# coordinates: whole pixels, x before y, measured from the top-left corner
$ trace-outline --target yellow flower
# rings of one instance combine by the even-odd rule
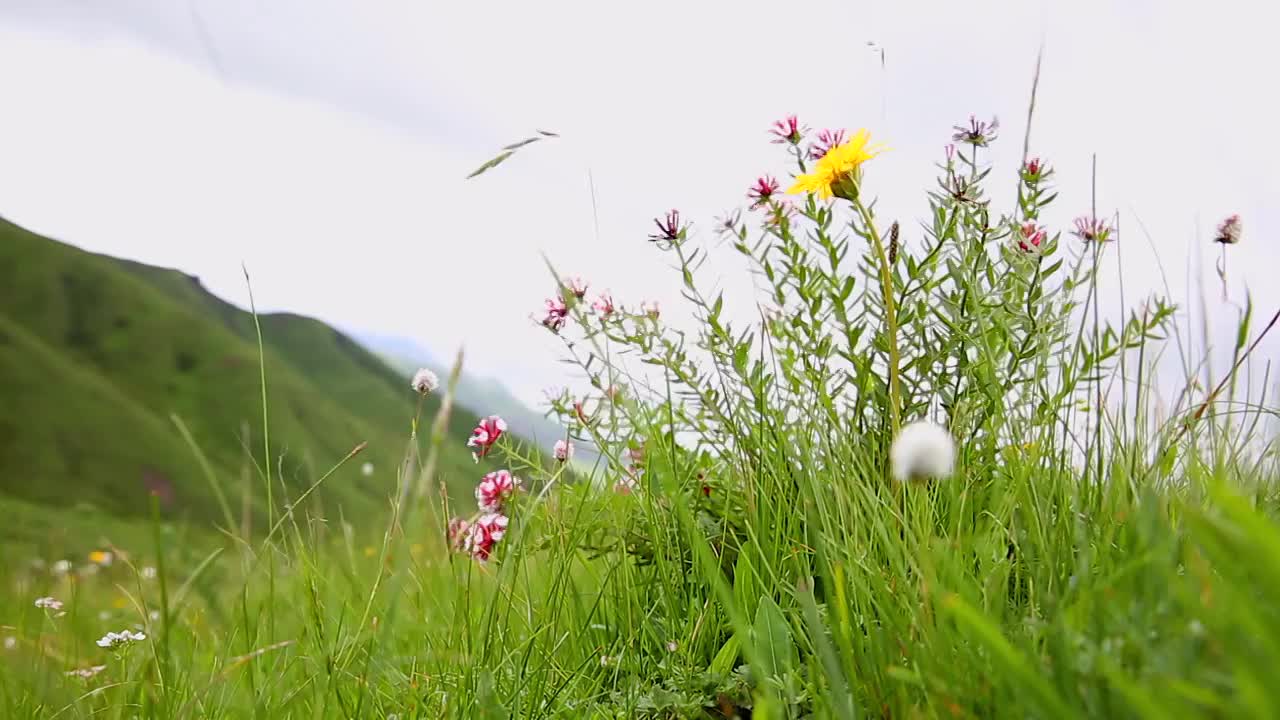
[[[371,546],[366,546],[364,549],[364,555],[367,557],[373,557],[376,552],[375,548]]]
[[[792,187],[787,190],[788,194],[816,193],[820,199],[829,199],[848,181],[857,182],[861,164],[883,152],[886,148],[880,145],[869,145],[869,132],[865,129],[860,129],[849,141],[831,148],[823,157],[818,160],[812,172],[797,176]]]
[[[112,561],[112,553],[104,551],[93,551],[89,553],[88,558],[91,562],[98,565],[109,566]]]

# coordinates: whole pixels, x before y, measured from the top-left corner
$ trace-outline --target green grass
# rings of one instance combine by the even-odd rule
[[[0,709],[5,717],[186,718],[910,718],[1277,717],[1280,688],[1269,678],[1280,659],[1280,547],[1274,438],[1260,422],[1274,411],[1252,398],[1191,387],[1165,408],[1171,420],[1156,423],[1151,358],[1167,348],[1174,308],[1154,299],[1110,327],[1095,307],[1098,262],[1110,249],[1050,233],[1038,254],[1018,251],[1018,236],[1052,198],[1047,177],[1020,180],[1018,207],[1002,216],[980,199],[986,169],[974,144],[946,166],[922,237],[874,237],[871,210],[846,185],[830,205],[810,197],[790,216],[774,197],[730,238],[761,278],[770,307],[755,324],[731,324],[723,297],[704,294],[701,239],[680,235],[655,244],[680,270],[700,332],[684,335],[643,314],[603,316],[571,301],[564,351],[596,388],[626,385],[626,395],[559,409],[578,436],[606,450],[587,474],[558,468],[508,437],[471,474],[510,467],[528,486],[504,505],[512,524],[487,564],[450,549],[443,530],[449,516],[475,517],[465,500],[444,508],[435,487],[467,437],[443,404],[415,438],[384,515],[352,524],[325,505],[286,512],[267,536],[198,538],[187,525],[156,517],[149,536],[132,535],[120,550],[130,561],[72,576],[48,570],[62,549],[35,525],[16,559],[0,567],[0,621],[13,644],[0,655]],[[904,423],[928,416],[946,424],[959,447],[954,476],[901,483],[890,479],[888,452],[899,416]],[[99,650],[96,637],[137,624],[149,637],[122,653]],[[289,383],[284,355],[266,348],[267,382]],[[47,594],[66,602],[66,616],[34,608],[33,600]],[[1259,332],[1241,323],[1240,360]],[[276,438],[273,398],[287,395],[272,383],[266,408]],[[89,680],[64,675],[71,668],[100,665]],[[93,514],[67,511],[67,522],[92,522]]]

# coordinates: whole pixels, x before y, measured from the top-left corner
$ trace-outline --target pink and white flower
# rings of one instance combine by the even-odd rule
[[[496,415],[492,415],[480,420],[467,444],[470,447],[479,448],[473,455],[473,459],[477,460],[487,454],[492,447],[507,430],[507,424],[502,418]]]
[[[62,602],[52,597],[39,597],[34,602],[35,608],[50,610],[61,610],[63,606]]]
[[[1046,164],[1038,157],[1029,159],[1024,165],[1022,172],[1024,182],[1030,185],[1033,185],[1039,182],[1049,174]]]
[[[454,517],[449,521],[447,529],[447,539],[450,546],[455,549],[461,549],[465,542],[471,526],[467,520],[459,517]]]
[[[574,451],[574,447],[572,443],[566,440],[562,439],[555,442],[553,449],[553,455],[558,462],[567,462],[572,458]]]
[[[616,310],[612,295],[606,291],[601,293],[598,298],[593,304],[593,309],[603,318],[610,318]]]
[[[480,562],[486,562],[491,556],[494,545],[503,538],[510,522],[508,517],[500,513],[486,513],[478,518],[468,531],[463,546],[463,550],[472,554],[475,559]]]
[[[653,222],[657,228],[657,232],[649,234],[649,241],[654,242],[677,243],[685,239],[688,229],[688,224],[683,222],[678,210],[672,208],[662,217],[654,218]]]
[[[1020,227],[1017,242],[1018,247],[1022,252],[1030,254],[1042,252],[1043,248],[1042,246],[1047,233],[1033,222],[1028,222]]]
[[[796,115],[788,115],[784,119],[775,121],[769,132],[774,138],[770,141],[775,144],[783,144],[798,145],[802,139],[807,130],[799,121]]]
[[[989,122],[977,120],[975,116],[971,115],[967,126],[961,125],[954,126],[953,141],[959,143],[966,143],[978,147],[986,147],[997,138],[999,129],[998,119],[994,118]]]
[[[545,312],[541,324],[553,332],[558,333],[563,328],[566,323],[568,314],[568,309],[566,304],[562,298],[558,297],[545,299]]]
[[[841,129],[832,130],[830,129],[823,129],[818,132],[816,140],[809,148],[808,153],[810,159],[815,161],[821,159],[832,148],[844,143],[845,139],[845,130]]]
[[[1104,243],[1110,239],[1112,229],[1105,220],[1090,216],[1082,216],[1075,219],[1074,224],[1075,228],[1073,232],[1078,238],[1087,242],[1095,241]]]
[[[521,480],[506,470],[497,470],[484,476],[475,489],[475,495],[479,509],[486,512],[495,512],[501,508],[504,500],[513,495],[521,485]]]
[[[1242,223],[1239,214],[1234,214],[1226,218],[1218,227],[1214,242],[1224,244],[1235,244],[1239,242],[1242,235]]]
[[[749,190],[747,196],[752,203],[751,208],[754,209],[765,206],[778,190],[780,186],[778,181],[772,176],[767,174],[757,178],[756,182]]]
[[[577,299],[581,300],[586,294],[588,286],[586,282],[580,277],[576,276],[566,277],[563,281],[564,288]]]

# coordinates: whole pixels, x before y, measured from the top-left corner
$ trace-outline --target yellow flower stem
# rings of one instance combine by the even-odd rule
[[[881,237],[876,228],[872,215],[859,198],[851,200],[860,215],[871,238],[873,247],[877,256],[885,308],[885,329],[888,343],[889,405],[892,434],[895,438],[900,428],[900,419],[899,354],[897,333],[896,307],[893,292],[892,277],[888,259]]]

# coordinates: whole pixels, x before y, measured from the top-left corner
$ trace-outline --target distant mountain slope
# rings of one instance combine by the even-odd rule
[[[558,439],[564,436],[564,430],[557,422],[529,407],[516,397],[501,383],[493,379],[474,376],[464,372],[457,389],[459,404],[485,414],[499,414],[522,437],[537,444],[545,450]],[[355,337],[367,347],[378,355],[403,378],[409,378],[419,367],[427,367],[444,377],[449,371],[447,364],[437,360],[432,353],[411,340],[396,337],[357,333]]]
[[[29,232],[0,219],[0,493],[25,501],[66,506],[87,503],[121,516],[146,513],[148,491],[158,491],[170,513],[211,521],[221,518],[208,483],[169,417],[180,415],[215,468],[220,484],[238,507],[247,446],[255,463],[262,464],[262,418],[257,347],[251,315],[216,297],[182,273],[88,253]],[[370,444],[362,456],[328,480],[317,500],[330,509],[339,503],[349,519],[382,507],[395,482],[395,468],[404,452],[417,400],[401,376],[351,339],[317,320],[286,314],[261,315],[266,357],[273,469],[282,469],[289,495],[300,491],[362,441]],[[440,471],[459,495],[469,492],[476,470],[463,443],[475,413],[461,408],[452,421]],[[261,508],[262,483],[255,471],[251,488]],[[424,404],[423,415],[431,418],[439,405],[434,397]],[[368,478],[359,472],[363,462],[372,462],[376,471]]]

